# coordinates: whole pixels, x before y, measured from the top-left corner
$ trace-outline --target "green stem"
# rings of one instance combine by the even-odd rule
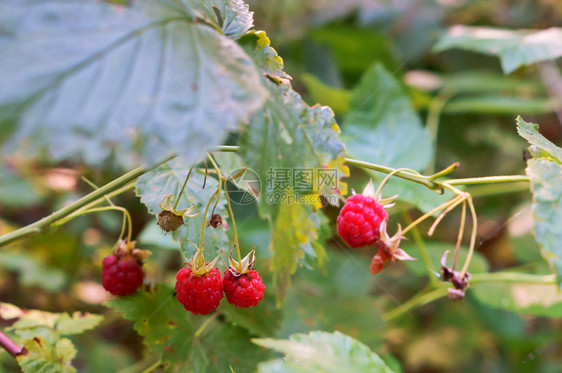
[[[214,159],[209,152],[207,154],[209,159],[219,178],[223,183],[226,198],[229,212],[232,221],[233,227],[235,245],[237,252],[238,258],[238,262],[241,264],[242,261],[241,256],[237,231],[235,220],[228,192],[227,182]]]
[[[4,235],[0,237],[0,247],[4,246],[15,241],[30,235],[44,233],[57,221],[69,215],[87,205],[100,199],[105,200],[105,195],[122,187],[147,172],[167,162],[176,156],[175,155],[167,158],[151,167],[139,167],[114,180],[65,207],[36,222]]]
[[[412,229],[412,234],[416,243],[419,248],[422,259],[426,267],[431,284],[435,287],[439,282],[438,278],[435,275],[435,268],[432,261],[429,253],[419,229],[416,227]],[[402,214],[407,223],[409,224],[413,221],[409,215],[402,209]]]
[[[149,373],[153,371],[159,367],[162,363],[160,359],[153,364],[144,370],[143,371],[142,373]]]
[[[180,191],[177,197],[173,207],[173,210],[176,210],[177,207],[182,195],[184,191],[191,174],[193,169],[193,166],[192,166],[189,171],[187,175]]]
[[[220,312],[216,311],[211,316],[206,318],[206,319],[195,332],[194,334],[194,338],[198,338],[212,322],[213,321],[219,316]]]
[[[556,275],[537,275],[524,273],[508,272],[493,272],[491,273],[480,273],[472,275],[470,282],[471,284],[499,282],[518,283],[541,284],[550,284],[557,285]]]
[[[383,319],[388,322],[393,320],[415,308],[420,307],[432,302],[445,296],[448,294],[448,287],[440,287],[431,291],[418,294],[399,306],[383,315]]]
[[[530,177],[523,175],[508,175],[504,176],[494,176],[484,177],[466,178],[446,180],[447,184],[452,185],[463,185],[486,184],[502,183],[515,182],[530,182]]]

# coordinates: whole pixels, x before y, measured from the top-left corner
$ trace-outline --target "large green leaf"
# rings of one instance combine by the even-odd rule
[[[271,222],[273,229],[271,248],[273,253],[271,264],[279,302],[283,299],[290,282],[290,277],[296,270],[299,260],[305,256],[305,251],[314,253],[317,258],[322,258],[322,246],[315,244],[320,218],[313,210],[312,205],[320,206],[320,196],[325,196],[328,203],[338,205],[342,195],[346,193],[346,185],[339,180],[349,174],[344,162],[345,147],[339,138],[339,129],[330,108],[317,105],[309,107],[293,89],[281,70],[282,66],[276,53],[269,45],[269,39],[264,35],[256,33],[244,41],[244,47],[260,67],[265,75],[262,79],[270,94],[263,109],[254,114],[240,137],[241,153],[244,162],[261,180],[261,192],[258,197],[258,208],[260,215]]]
[[[318,233],[320,221],[318,215],[314,214],[310,205],[298,203],[289,204],[285,203],[279,207],[279,212],[273,225],[272,235],[270,244],[273,254],[271,262],[271,269],[274,273],[274,285],[278,298],[278,306],[285,299],[287,290],[290,286],[291,276],[297,271],[299,260],[305,257],[305,252],[303,249],[306,245],[310,245],[318,239]],[[289,194],[291,197],[295,194]]]
[[[369,273],[369,259],[362,257],[331,250],[328,253],[326,274],[317,269],[299,271],[282,307],[283,317],[280,330],[277,336],[284,337],[294,333],[301,333],[316,330],[320,330],[329,332],[337,330],[360,340],[372,348],[382,347],[384,339],[383,331],[384,325],[382,318],[384,307],[389,298],[385,296],[372,297],[374,288],[379,288],[380,282]]]
[[[284,195],[285,189],[289,188],[299,194],[320,194],[328,197],[327,202],[337,205],[341,196],[341,190],[346,187],[339,180],[348,174],[348,170],[344,163],[345,148],[339,137],[339,129],[331,109],[317,105],[309,107],[288,83],[282,82],[278,84],[263,79],[270,92],[270,96],[262,110],[252,117],[241,138],[241,153],[246,164],[261,178],[262,188],[259,198],[259,206],[262,216],[274,217]],[[298,180],[299,174],[304,177]],[[322,178],[332,176],[332,179]],[[286,178],[281,180],[281,175]]]
[[[69,339],[65,338],[59,340],[53,345],[39,337],[37,338],[28,340],[23,343],[29,353],[22,355],[17,358],[21,368],[24,373],[72,373],[77,371],[70,363],[75,356],[77,351],[72,343]]]
[[[244,4],[239,0],[191,1],[139,0],[128,6],[118,6],[95,0],[61,1],[5,1],[0,8],[3,37],[0,47],[4,56],[0,62],[0,75],[4,86],[11,88],[0,93],[0,122],[2,127],[14,130],[4,150],[9,153],[17,150],[29,156],[46,147],[53,159],[80,158],[91,164],[99,164],[113,153],[122,164],[136,163],[140,160],[151,162],[176,151],[190,163],[204,151],[222,142],[227,136],[261,107],[267,94],[260,83],[258,71],[249,56],[234,42],[221,33],[214,7],[220,11],[225,34],[236,37],[251,25],[251,15]]]
[[[408,97],[393,76],[381,64],[375,64],[364,74],[359,85],[353,89],[350,104],[350,110],[346,117],[342,126],[344,139],[351,155],[363,160],[395,168],[404,167],[420,170],[426,167],[432,159],[432,142],[428,131],[423,127],[419,118],[413,109]]]
[[[510,73],[521,66],[528,65],[538,62],[556,59],[562,56],[562,28],[551,28],[543,30],[514,30],[480,27],[463,26],[458,25],[450,28],[435,45],[434,50],[438,52],[455,48],[462,49],[500,57],[502,68],[505,73]]]
[[[339,332],[329,333],[316,331],[306,334],[294,334],[287,340],[265,339],[253,339],[254,343],[264,347],[272,349],[285,355],[284,359],[279,359],[260,364],[258,372],[290,372],[294,373],[303,372],[355,372],[392,373],[392,371],[377,354],[373,353],[369,348],[360,342]]]
[[[538,132],[538,125],[526,122],[519,116],[517,122],[517,129],[520,135],[526,139],[531,145],[530,150],[533,158],[528,161],[526,171],[531,180],[531,188],[533,195],[533,217],[535,225],[535,237],[542,249],[544,255],[556,268],[560,283],[562,283],[562,230],[562,211],[560,207],[562,202],[562,149],[548,140]]]
[[[217,320],[211,323],[200,336],[195,336],[194,322],[205,322],[209,316],[192,317],[172,295],[172,289],[163,285],[158,285],[148,289],[144,289],[131,296],[123,297],[109,301],[107,305],[122,313],[125,318],[134,322],[134,328],[144,339],[145,345],[154,353],[161,355],[161,359],[167,370],[206,372],[229,372],[229,364],[238,372],[252,372],[259,361],[267,357],[250,343],[250,335],[243,329]]]
[[[242,0],[215,0],[197,1],[189,0],[196,8],[201,10],[211,22],[216,23],[223,31],[226,36],[233,38],[238,38],[248,31],[253,25],[253,12],[249,11],[249,6]]]
[[[282,314],[280,310],[276,308],[275,298],[272,292],[266,291],[263,299],[256,307],[243,308],[239,308],[225,302],[220,310],[231,323],[246,329],[252,334],[257,336],[264,337],[273,336],[281,321]]]
[[[203,215],[207,203],[219,185],[216,179],[209,176],[206,181],[205,189],[202,189],[205,177],[194,169],[178,204],[178,210],[196,204],[196,211],[200,212],[198,216],[193,218],[184,218],[184,224],[179,229],[172,233],[172,238],[180,243],[183,252],[186,258],[190,258],[196,252],[194,247],[185,240],[189,240],[199,245],[203,220]],[[136,191],[142,203],[146,205],[150,213],[157,216],[160,212],[160,202],[165,195],[174,194],[173,205],[191,167],[181,159],[175,159],[138,178],[136,186]],[[228,253],[231,249],[227,244],[229,240],[223,225],[219,225],[216,229],[206,223],[204,233],[203,249],[207,260],[213,259],[221,249]],[[227,216],[225,207],[226,201],[223,192],[222,197],[217,206],[215,212],[221,215],[225,221]],[[207,214],[206,221],[210,220],[214,200]]]
[[[543,252],[547,259],[555,265],[558,275],[560,283],[562,284],[562,175],[562,164],[546,159],[532,159],[528,161],[527,174],[531,179],[531,188],[533,195],[533,215],[535,226],[535,236],[537,241],[542,248]]]

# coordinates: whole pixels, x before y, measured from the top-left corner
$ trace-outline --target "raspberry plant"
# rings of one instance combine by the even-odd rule
[[[70,167],[83,196],[65,194],[43,218],[12,213],[15,202],[2,195],[8,214],[0,220],[0,267],[19,273],[22,286],[37,286],[63,299],[55,308],[73,313],[35,310],[50,307],[43,293],[32,299],[13,295],[15,305],[1,302],[0,346],[15,359],[1,356],[7,367],[30,372],[69,372],[85,369],[97,370],[227,372],[403,371],[422,371],[425,366],[456,370],[491,342],[480,338],[506,311],[522,323],[521,315],[560,317],[561,235],[562,149],[541,134],[538,126],[518,116],[509,129],[529,142],[525,174],[452,178],[460,172],[472,173],[480,167],[453,159],[454,150],[474,140],[453,138],[451,149],[438,140],[451,129],[443,126],[444,114],[515,114],[529,110],[528,97],[519,97],[512,106],[488,107],[471,96],[474,92],[501,95],[486,98],[505,103],[503,92],[529,86],[510,78],[471,72],[468,78],[411,75],[405,87],[383,53],[357,68],[348,57],[350,43],[338,41],[348,25],[325,25],[311,40],[327,40],[351,90],[330,87],[315,76],[290,77],[265,31],[254,30],[254,15],[243,1],[33,1],[4,1],[0,6],[4,34],[2,70],[4,91],[0,94],[1,174],[4,179],[27,181],[9,167]],[[541,76],[552,74],[560,29],[523,31],[454,26],[435,44],[434,53],[456,48],[499,56],[504,73],[536,68]],[[486,230],[492,222],[478,198],[531,190],[536,249],[517,254],[525,258],[540,252],[529,265],[500,268],[497,258],[485,251]],[[119,340],[140,337],[145,348],[123,358],[107,359]],[[417,331],[408,321],[418,316],[431,320],[436,329],[405,346],[403,337]],[[551,97],[532,114],[558,110],[556,90],[544,81]],[[451,323],[472,320],[477,334],[451,334]],[[308,105],[295,88],[304,84],[309,98],[331,106]],[[434,358],[453,352],[457,365]],[[48,270],[64,257],[67,271]],[[474,139],[499,135],[488,128],[487,134],[469,132]],[[252,196],[252,205],[235,198],[234,192]],[[428,114],[425,127],[412,103]],[[110,220],[108,212],[122,213],[122,222]],[[94,332],[100,341],[88,356]],[[294,183],[280,183],[282,175],[292,175]],[[435,352],[421,351],[428,345],[444,348]],[[134,169],[112,179],[120,169]],[[286,355],[275,359],[273,351]]]

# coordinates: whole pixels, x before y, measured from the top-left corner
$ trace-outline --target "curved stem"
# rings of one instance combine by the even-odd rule
[[[188,181],[193,170],[193,166],[192,166],[189,171],[187,175],[180,191],[177,197],[173,207],[173,210],[177,210],[176,209],[187,184]]]
[[[474,205],[471,196],[467,199],[472,219],[472,230],[469,249],[465,262],[460,275],[460,279],[463,279],[467,271],[473,254],[475,249],[476,240],[477,232],[477,217]]]
[[[465,223],[466,219],[466,202],[464,199],[462,206],[461,218],[457,240],[454,257],[452,266],[451,268],[454,273],[456,267],[458,256],[460,249],[464,232]]]
[[[145,173],[167,162],[175,157],[175,155],[167,158],[151,167],[140,167],[133,170],[81,198],[80,199],[36,222],[4,235],[0,237],[0,247],[20,239],[27,236],[46,232],[55,222],[68,216],[83,207],[99,200],[105,201],[105,195],[117,190],[121,188]]]
[[[27,350],[22,346],[17,345],[14,341],[1,331],[0,332],[0,347],[2,348],[15,358],[16,358],[21,355],[25,355],[27,354]]]
[[[431,259],[431,257],[428,251],[422,236],[418,228],[414,227],[412,230],[412,234],[416,243],[419,248],[423,261],[427,269],[428,275],[433,286],[435,286],[439,283],[438,279],[435,275],[435,268]],[[404,211],[401,212],[405,220],[410,224],[412,220],[408,214]]]
[[[198,251],[202,251],[204,233],[206,220],[207,213],[211,203],[212,203],[213,199],[218,196],[221,186],[222,179],[219,178],[218,187],[217,189],[210,198],[206,206],[203,216],[201,232],[200,237],[200,244],[198,250]]]
[[[400,169],[396,169],[391,172],[382,180],[377,189],[375,192],[375,198],[379,198],[382,192],[382,190],[391,177],[397,174],[398,172],[405,171],[412,173],[419,176],[423,176],[416,171],[408,168],[398,168]]]
[[[431,291],[420,293],[410,299],[406,302],[402,304],[394,309],[382,315],[385,321],[390,321],[397,318],[415,308],[420,307],[432,302],[445,296],[448,294],[448,287],[439,287]]]
[[[212,322],[213,321],[220,315],[220,312],[216,311],[211,316],[206,318],[206,319],[199,327],[195,332],[194,334],[194,338],[198,338]]]
[[[211,154],[207,153],[208,158],[216,171],[219,178],[223,183],[226,198],[230,217],[232,221],[233,227],[235,246],[237,251],[238,259],[240,265],[242,261],[240,252],[238,236],[237,231],[236,224],[228,192],[228,188],[226,178],[222,174],[217,164]]]

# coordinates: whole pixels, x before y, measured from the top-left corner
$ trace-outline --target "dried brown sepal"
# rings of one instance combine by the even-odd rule
[[[134,259],[141,265],[143,260],[152,254],[151,251],[138,249],[134,246],[136,245],[136,241],[127,242],[124,240],[120,240],[117,244],[113,250],[113,255],[118,256],[116,257],[123,258],[128,257]]]
[[[217,225],[222,225],[222,217],[218,214],[213,214],[207,226],[211,226],[216,229],[219,226]]]
[[[446,265],[446,261],[447,257],[450,252],[449,250],[444,252],[441,261],[441,270],[443,281],[451,282],[455,288],[450,288],[448,293],[450,300],[460,300],[464,299],[465,293],[466,288],[469,286],[468,281],[472,276],[467,272],[461,279],[461,273],[453,270]]]

